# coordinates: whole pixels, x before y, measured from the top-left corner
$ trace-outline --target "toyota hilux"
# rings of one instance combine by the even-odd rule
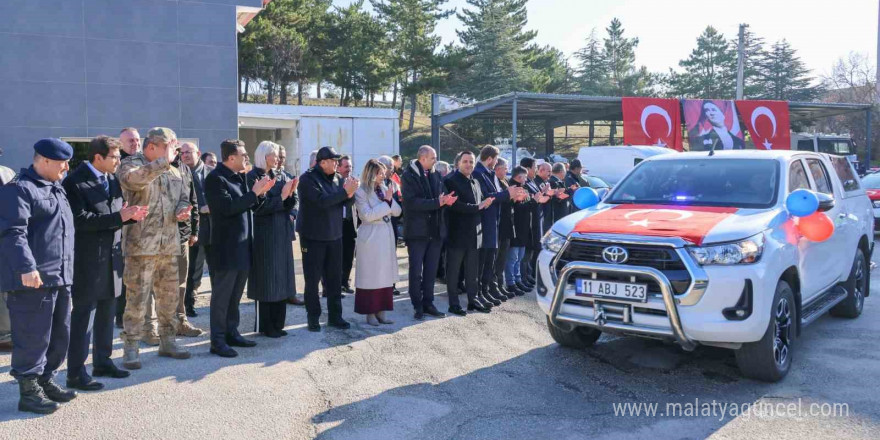
[[[844,158],[811,152],[743,150],[654,156],[639,164],[599,203],[558,220],[543,238],[538,263],[537,303],[546,315],[549,332],[557,344],[580,349],[594,344],[604,332],[673,341],[689,352],[700,345],[733,349],[741,374],[758,380],[778,381],[788,373],[793,357],[793,342],[805,327],[828,311],[836,317],[857,318],[869,293],[873,229],[872,205],[851,164]],[[829,217],[833,230],[824,240],[809,240],[802,231],[804,225],[785,208],[788,195],[799,188],[814,192],[818,201],[817,213]]]

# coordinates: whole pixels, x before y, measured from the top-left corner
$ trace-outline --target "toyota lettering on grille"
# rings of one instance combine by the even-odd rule
[[[628,254],[627,250],[622,247],[618,246],[610,246],[603,249],[602,254],[603,259],[607,262],[613,264],[621,264],[625,263],[628,259]]]

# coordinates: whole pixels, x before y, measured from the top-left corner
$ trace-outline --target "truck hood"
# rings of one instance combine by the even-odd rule
[[[574,232],[584,233],[629,235],[655,237],[677,237],[695,245],[700,245],[734,241],[746,238],[770,228],[776,228],[789,218],[783,208],[751,209],[658,205],[611,205],[602,203],[594,207],[579,211],[565,217],[554,224],[553,231],[566,236]]]

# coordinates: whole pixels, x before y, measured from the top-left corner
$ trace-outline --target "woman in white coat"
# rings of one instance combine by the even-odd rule
[[[355,193],[356,212],[362,223],[358,228],[356,245],[355,298],[355,313],[366,315],[368,324],[375,326],[394,323],[385,317],[385,312],[393,309],[393,286],[398,280],[398,268],[395,237],[390,217],[401,216],[401,208],[392,196],[392,190],[384,185],[385,167],[375,159],[370,159],[365,165],[361,178],[361,184]]]

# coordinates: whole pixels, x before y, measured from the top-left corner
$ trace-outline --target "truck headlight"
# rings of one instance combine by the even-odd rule
[[[880,208],[880,200],[876,200],[871,202],[874,208]]]
[[[700,265],[723,265],[746,264],[755,263],[760,259],[764,246],[764,233],[760,233],[741,241],[723,244],[689,248],[690,253]]]
[[[566,237],[560,234],[553,231],[554,230],[549,230],[544,236],[541,242],[543,250],[544,249],[554,253],[558,253],[566,242]]]

